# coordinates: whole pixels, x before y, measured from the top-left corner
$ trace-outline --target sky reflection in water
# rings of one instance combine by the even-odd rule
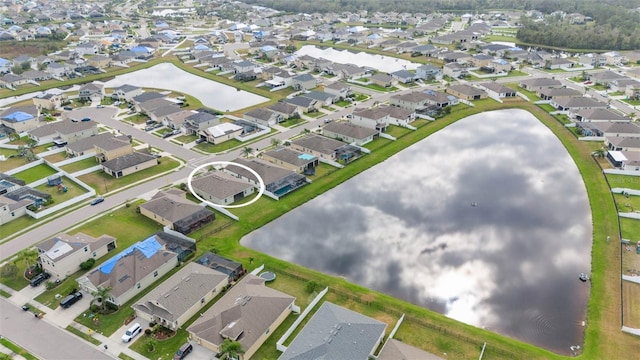
[[[466,323],[482,327],[562,353],[567,353],[570,345],[582,344],[583,328],[578,324],[585,319],[588,285],[578,280],[578,273],[590,270],[591,217],[586,191],[575,165],[557,138],[530,114],[521,110],[504,110],[475,115],[457,122],[247,236],[241,241],[244,245],[286,260],[325,272],[344,276],[349,280],[429,308]]]

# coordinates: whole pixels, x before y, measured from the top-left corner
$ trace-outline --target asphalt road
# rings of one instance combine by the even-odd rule
[[[57,327],[49,323],[46,318],[36,319],[32,313],[24,311],[0,296],[0,334],[41,359],[54,360],[111,360],[112,358],[101,349],[82,340],[66,331],[62,331]]]

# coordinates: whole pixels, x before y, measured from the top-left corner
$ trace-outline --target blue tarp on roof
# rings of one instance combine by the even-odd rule
[[[20,122],[28,120],[33,119],[32,115],[28,113],[20,111],[16,111],[3,117],[3,119],[15,122]]]
[[[130,254],[137,249],[147,258],[149,258],[156,254],[163,246],[156,240],[155,234],[153,236],[132,245],[105,262],[100,268],[101,273],[110,274],[113,269],[118,261],[124,257]]]

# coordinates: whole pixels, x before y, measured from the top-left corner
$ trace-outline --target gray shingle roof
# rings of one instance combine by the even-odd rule
[[[250,349],[277,319],[283,313],[294,303],[295,298],[271,288],[264,286],[264,281],[255,275],[247,274],[207,311],[186,330],[192,334],[213,344],[220,345],[225,337],[234,338],[239,335],[238,340],[241,344],[243,349]]]
[[[334,359],[367,360],[376,349],[388,325],[384,323],[353,311],[325,301],[280,357],[279,360],[315,360]]]
[[[140,152],[133,152],[108,161],[102,163],[102,166],[106,168],[115,172],[121,171],[129,168],[136,165],[144,163],[153,159],[156,159],[151,155]]]
[[[378,133],[376,130],[353,124],[346,122],[333,122],[324,126],[323,130],[324,130],[351,138],[358,139],[365,139],[370,136],[374,135]]]
[[[193,179],[192,182],[192,186],[195,192],[204,197],[206,197],[202,195],[207,194],[219,199],[224,199],[242,192],[253,187],[254,186],[247,182],[222,171],[216,171]]]
[[[308,154],[304,154],[300,152],[283,147],[281,147],[276,149],[265,152],[264,156],[265,155],[281,161],[285,163],[297,166],[303,166],[307,164],[311,163],[317,160],[317,158]]]
[[[394,339],[389,339],[385,344],[383,348],[377,357],[377,360],[400,360],[398,359],[407,360],[443,360],[443,358],[427,352]]]
[[[66,144],[66,148],[74,152],[79,153],[85,152],[94,149],[94,145],[102,149],[108,149],[110,146],[110,144],[116,145],[119,147],[130,145],[130,141],[125,135],[116,136],[111,133],[101,133],[96,135],[76,141],[70,144]]]
[[[347,144],[340,141],[317,135],[311,134],[304,137],[293,141],[292,144],[316,151],[326,154],[330,154],[334,152],[339,148]]]
[[[190,262],[168,279],[163,282],[132,306],[135,309],[151,315],[156,315],[169,321],[174,321],[186,313],[189,309],[222,283],[227,283],[229,279],[227,275],[194,262]]]
[[[139,206],[154,214],[174,223],[194,215],[201,212],[208,213],[204,216],[213,213],[209,210],[186,199],[179,196],[168,193],[159,193],[160,196],[155,197],[147,202]],[[199,216],[195,218],[201,218]]]

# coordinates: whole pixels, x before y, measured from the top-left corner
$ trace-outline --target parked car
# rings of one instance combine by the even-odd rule
[[[175,354],[173,359],[176,360],[181,360],[185,359],[187,355],[191,353],[193,349],[193,346],[188,342],[184,344],[183,344]]]
[[[78,301],[83,297],[82,293],[78,291],[65,297],[60,303],[60,306],[65,309],[76,303]]]
[[[30,284],[33,287],[35,287],[39,285],[46,280],[50,278],[50,274],[46,272],[42,272],[31,279]]]
[[[204,138],[198,138],[195,142],[196,144],[200,144],[206,141],[206,139]]]
[[[130,342],[134,337],[140,333],[142,329],[140,323],[136,323],[130,327],[125,333],[122,337],[122,341],[126,343]]]
[[[97,108],[104,108],[104,105],[100,104],[101,105],[97,105]]]
[[[152,120],[150,120],[150,119],[146,121],[145,124],[148,125],[152,125],[156,124],[156,121]]]
[[[82,122],[86,122],[91,121],[91,118],[87,117],[81,119]]]
[[[149,131],[155,130],[154,129],[154,127],[152,126],[146,126],[144,130],[148,132]]]
[[[65,106],[64,108],[63,106],[63,110],[69,111],[73,110],[73,108],[69,106]]]
[[[102,197],[98,197],[94,199],[93,199],[90,204],[93,206],[94,205],[96,205],[104,201],[104,198]]]
[[[167,138],[174,135],[172,132],[166,132],[168,133],[164,133],[162,136],[163,139]]]

